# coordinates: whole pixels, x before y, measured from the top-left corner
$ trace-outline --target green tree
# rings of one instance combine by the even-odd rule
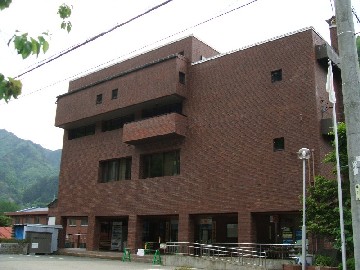
[[[46,39],[49,33],[44,32],[40,35],[36,37],[31,37],[26,33],[21,33],[20,31],[16,31],[12,37],[8,42],[8,46],[13,45],[19,55],[24,59],[28,58],[30,55],[34,55],[38,56],[40,52],[46,53],[49,47],[49,43]],[[21,81],[10,77],[5,77],[0,71],[0,100],[3,99],[7,102],[12,98],[17,98],[21,94],[22,86]],[[61,24],[61,28],[67,30],[67,32],[70,32],[72,27],[71,22],[67,20],[71,15],[72,8],[65,4],[62,4],[58,9],[57,13],[62,20]],[[10,7],[12,0],[0,0],[0,11]]]
[[[341,237],[338,194],[338,185],[336,179],[328,179],[322,176],[317,176],[314,185],[308,188],[306,201],[307,209],[306,214],[307,224],[307,228],[313,235],[326,238],[334,242],[335,248],[341,249]],[[346,241],[347,257],[353,257],[353,247],[351,207],[350,185],[348,172],[346,129],[345,123],[338,123],[339,156],[341,167],[340,169],[342,177],[343,214],[344,220],[344,226]],[[334,164],[334,174],[336,174],[336,154],[334,149],[324,159],[325,162]]]
[[[11,218],[8,217],[3,214],[6,212],[12,212],[16,211],[20,209],[18,205],[15,203],[7,201],[0,201],[0,227],[3,226],[10,226],[11,224]]]

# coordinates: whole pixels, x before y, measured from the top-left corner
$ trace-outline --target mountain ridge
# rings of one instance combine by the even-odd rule
[[[25,207],[34,205],[38,206],[47,204],[57,195],[60,164],[62,150],[49,150],[29,140],[22,140],[12,133],[4,129],[0,129],[0,200],[15,202],[20,205]]]

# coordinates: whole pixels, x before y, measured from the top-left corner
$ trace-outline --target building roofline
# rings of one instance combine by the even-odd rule
[[[24,216],[41,215],[48,215],[48,211],[35,211],[31,212],[5,212],[4,214],[7,216]]]
[[[98,69],[94,68],[94,70],[79,76],[71,80],[68,80],[71,82],[87,76],[93,73],[95,73],[104,69],[110,68],[121,63],[135,58],[144,54],[146,54],[150,52],[155,51],[161,48],[183,40],[189,38],[194,38],[208,46],[214,50],[218,52],[218,50],[216,50],[192,34],[189,34],[189,35],[173,40],[167,43],[164,43],[153,48],[143,51],[141,51],[143,49],[150,46],[165,40],[171,37],[167,37],[156,41],[151,44],[147,45],[144,46],[131,52],[125,54],[124,56],[129,55],[138,51],[140,51],[140,52],[131,56],[131,57],[122,59],[117,62],[106,65],[102,63]],[[118,57],[122,58],[122,56]]]
[[[77,88],[69,92],[63,94],[56,97],[58,99],[78,92],[83,90],[103,83],[117,78],[122,77],[131,73],[150,67],[159,63],[160,63],[176,58],[182,58],[182,56],[178,54],[173,54],[164,58],[158,59],[156,60],[131,69],[126,70],[111,76],[107,77]]]
[[[262,41],[258,42],[236,49],[208,58],[191,63],[191,65],[195,65],[199,64],[216,59],[224,56],[238,52],[247,49],[264,44],[270,42],[277,40],[300,33],[310,30],[312,30],[322,39],[327,43],[323,37],[311,26],[310,27],[306,27],[295,31],[290,32]]]

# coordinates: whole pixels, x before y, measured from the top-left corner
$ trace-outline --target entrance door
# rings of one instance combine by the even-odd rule
[[[204,243],[208,244],[213,242],[213,222],[212,218],[202,218],[201,220],[200,218],[199,231],[199,239],[200,243]]]

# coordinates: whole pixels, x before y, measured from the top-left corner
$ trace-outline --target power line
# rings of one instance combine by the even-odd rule
[[[125,57],[161,42],[172,37],[187,31],[193,28],[195,28],[201,25],[209,22],[217,18],[221,17],[237,10],[245,7],[258,1],[259,0],[254,0],[252,1],[247,3],[215,16],[211,17],[211,18],[184,29],[165,37],[161,39],[134,50],[126,53],[116,58],[110,60],[106,62],[71,76],[65,78],[52,83],[27,94],[22,94],[19,98],[27,96],[43,90],[47,88],[70,79],[77,77],[82,74],[87,73],[95,69],[97,69],[103,66]],[[27,73],[33,70],[34,69],[30,69]],[[25,73],[21,74],[21,75],[25,74]]]
[[[147,14],[169,3],[173,1],[174,0],[168,0],[158,5],[153,7],[146,11],[122,23],[116,25],[110,29],[90,38],[83,42],[73,46],[61,52],[53,57],[42,62],[41,62],[34,67],[16,76],[15,78],[18,78],[54,60],[62,56],[91,42],[113,31],[118,28],[123,26]]]
[[[360,23],[359,17],[358,16],[353,6],[352,8],[352,12],[355,17],[356,17],[357,21],[357,23]]]

